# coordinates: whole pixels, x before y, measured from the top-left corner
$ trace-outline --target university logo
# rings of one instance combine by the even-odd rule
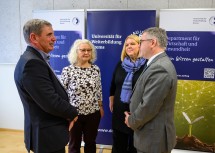
[[[135,34],[140,37],[141,37],[143,32],[142,30],[137,30],[135,31],[131,34]]]
[[[72,19],[72,23],[75,25],[78,25],[80,21],[79,20],[77,17],[75,17]]]
[[[213,16],[209,19],[209,23],[214,26],[215,26],[215,16]]]

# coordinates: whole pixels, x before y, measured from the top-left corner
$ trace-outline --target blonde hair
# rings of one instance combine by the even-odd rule
[[[126,52],[126,41],[127,39],[131,39],[135,40],[138,44],[140,44],[140,40],[139,36],[135,35],[136,34],[132,34],[128,36],[127,37],[125,40],[121,54],[121,60],[122,62],[127,55]]]
[[[77,39],[73,44],[68,54],[68,62],[69,60],[70,64],[73,64],[77,62],[77,51],[79,48],[80,44],[87,44],[91,47],[92,51],[91,59],[89,61],[90,63],[94,63],[96,60],[96,50],[94,46],[89,40],[85,39]]]

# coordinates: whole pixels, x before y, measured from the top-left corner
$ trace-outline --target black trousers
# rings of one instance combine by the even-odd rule
[[[113,129],[113,140],[112,153],[137,153],[137,152],[133,144],[133,133],[129,134],[121,132],[115,129]]]
[[[137,151],[137,153],[144,153],[146,152]],[[172,153],[170,152],[160,152],[163,153]]]
[[[57,151],[51,152],[49,153],[67,153],[65,151],[65,147]],[[28,153],[30,153],[29,151]]]
[[[84,151],[86,153],[96,153],[96,140],[97,132],[100,121],[101,116],[99,111],[96,112],[88,115],[79,115],[78,118],[70,132],[69,151],[69,153],[80,153],[81,144],[82,138],[85,144],[84,149]]]
[[[53,152],[50,153],[65,153],[65,147],[57,151]]]

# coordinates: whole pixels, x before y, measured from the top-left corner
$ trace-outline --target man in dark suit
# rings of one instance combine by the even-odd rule
[[[130,108],[131,113],[125,111],[125,123],[134,130],[134,145],[136,148],[138,153],[170,153],[174,147],[176,142],[176,136],[174,122],[174,108],[176,95],[177,83],[177,77],[175,68],[171,61],[165,52],[167,44],[167,37],[165,29],[154,27],[145,30],[142,35],[141,39],[140,50],[140,56],[148,59],[147,66],[143,71],[135,85],[131,99]]]
[[[54,48],[54,44],[56,40],[52,26],[48,21],[37,19],[32,19],[25,24],[23,28],[23,32],[25,40],[28,45],[26,50],[20,58],[17,64],[15,69],[14,76],[15,81],[21,100],[23,104],[25,121],[24,129],[26,150],[27,149],[29,153],[31,149],[34,153],[65,153],[65,146],[67,145],[69,137],[69,131],[72,127],[74,123],[77,119],[77,111],[69,102],[68,96],[66,92],[56,76],[52,70],[48,63],[49,57],[48,53]]]

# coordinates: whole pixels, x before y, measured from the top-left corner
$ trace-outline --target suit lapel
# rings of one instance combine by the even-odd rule
[[[131,97],[132,96],[135,89],[137,85],[139,80],[142,76],[143,74],[146,70],[148,68],[147,64],[147,62],[144,66],[143,70],[137,80],[132,91]]]

